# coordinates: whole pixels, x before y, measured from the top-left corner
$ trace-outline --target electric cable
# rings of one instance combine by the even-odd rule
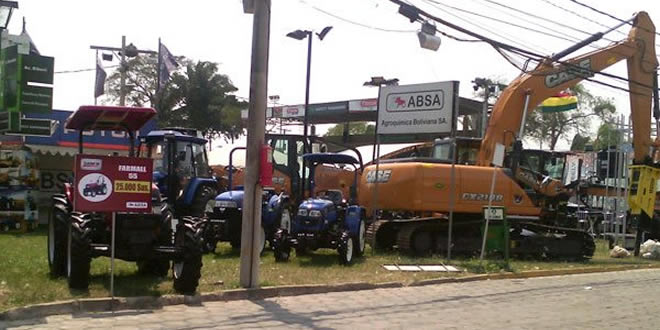
[[[304,0],[299,0],[299,2],[308,6],[317,11],[334,18],[345,22],[351,24],[365,28],[383,32],[402,33],[413,33],[417,30],[403,30],[389,29],[372,26],[362,23],[351,20],[332,13],[307,2]]]
[[[573,27],[573,26],[563,24],[528,12],[523,10],[519,9],[497,2],[493,0],[481,0],[491,4],[505,8],[537,19],[543,21],[548,22],[561,27],[577,32],[587,35],[592,35],[593,33]],[[561,31],[556,30],[540,24],[512,15],[509,16],[515,17],[522,20],[535,25],[540,26],[556,33],[561,33]],[[602,39],[611,42],[615,42],[617,41],[607,38]],[[480,0],[471,0],[475,2]],[[573,39],[578,40],[577,37]]]
[[[436,0],[424,0],[438,5],[456,10],[464,13],[483,18],[488,19],[500,23],[523,29],[540,34],[547,36],[552,37],[566,41],[575,42],[575,39],[571,39],[566,37],[528,27],[517,24],[496,18],[481,14],[468,10],[445,4],[440,2]]]
[[[622,23],[626,23],[632,26],[633,25],[629,21],[625,21],[608,13],[588,5],[576,0],[569,0],[572,2],[584,7],[615,20],[616,20]],[[660,36],[660,33],[643,28],[641,29],[647,32],[652,32]]]
[[[72,73],[76,73],[92,71],[96,70],[96,68],[90,68],[86,69],[79,69],[71,70],[55,71],[54,74]],[[119,67],[119,65],[111,65],[113,66],[109,66],[103,67],[104,68],[102,69]]]

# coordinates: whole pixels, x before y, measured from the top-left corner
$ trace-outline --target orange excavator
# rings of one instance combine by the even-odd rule
[[[651,160],[650,147],[659,145],[650,141],[650,130],[652,87],[658,65],[655,50],[655,28],[647,13],[639,12],[631,21],[632,28],[627,38],[604,48],[566,60],[560,59],[602,37],[604,33],[599,33],[543,61],[534,69],[519,76],[503,92],[494,106],[485,136],[482,141],[466,138],[447,139],[436,141],[431,158],[416,158],[385,160],[380,162],[377,174],[375,164],[366,167],[359,186],[360,203],[372,217],[376,209],[378,219],[368,227],[367,238],[376,248],[388,248],[396,246],[401,250],[422,254],[432,252],[444,252],[447,248],[448,216],[453,208],[452,252],[474,253],[480,248],[481,228],[483,221],[483,209],[491,200],[493,206],[504,206],[510,225],[510,236],[513,254],[576,259],[591,258],[595,248],[593,237],[581,230],[559,227],[560,204],[568,199],[579,185],[579,181],[564,185],[561,180],[566,154],[539,150],[523,150],[521,141],[527,114],[546,98],[553,96],[621,60],[627,59],[631,109],[633,119],[635,164],[648,164]],[[491,165],[497,143],[506,146],[506,155],[503,168]],[[494,193],[490,193],[490,183],[495,171],[496,177]],[[455,185],[451,187],[453,167]]]

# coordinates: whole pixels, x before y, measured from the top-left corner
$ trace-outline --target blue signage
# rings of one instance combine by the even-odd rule
[[[74,112],[61,110],[53,110],[48,113],[31,113],[29,118],[39,118],[57,120],[59,124],[53,135],[48,137],[25,136],[25,144],[45,145],[49,145],[67,147],[77,147],[79,135],[77,130],[69,130],[64,128],[67,118]],[[84,147],[89,148],[120,150],[128,150],[129,143],[128,134],[123,131],[95,131],[89,130],[83,134]],[[140,131],[136,137],[147,133],[156,128],[156,121],[152,118]]]

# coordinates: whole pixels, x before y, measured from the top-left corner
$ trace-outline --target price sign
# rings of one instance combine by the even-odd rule
[[[151,213],[151,192],[153,164],[151,159],[127,157],[118,157],[87,155],[76,155],[74,175],[75,179],[74,210],[81,212],[132,212]]]

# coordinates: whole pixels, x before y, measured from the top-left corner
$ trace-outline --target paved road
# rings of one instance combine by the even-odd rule
[[[109,314],[96,315],[54,316],[43,319],[0,324],[0,328],[14,326],[20,329],[141,329],[282,328],[326,329],[331,328],[408,328],[532,329],[619,328],[660,329],[660,270],[640,270],[634,271],[539,278],[523,280],[503,280],[339,293],[321,294],[250,301],[210,302],[201,307],[169,306],[159,310],[119,312],[113,317]]]

